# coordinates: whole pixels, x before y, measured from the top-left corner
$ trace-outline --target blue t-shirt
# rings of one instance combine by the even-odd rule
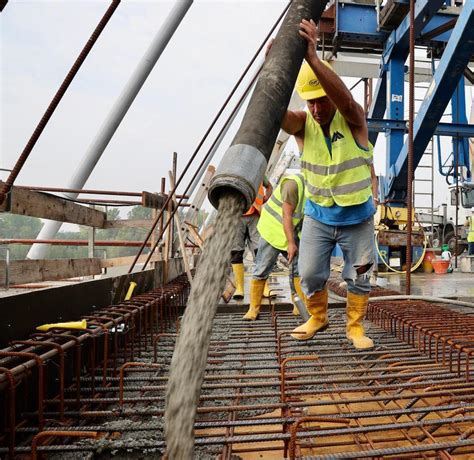
[[[326,225],[337,226],[354,225],[362,222],[368,219],[375,214],[375,207],[371,196],[369,200],[364,203],[358,205],[342,207],[335,204],[329,207],[322,207],[310,200],[306,200],[305,211],[305,215],[306,215]]]
[[[329,207],[323,207],[308,199],[306,201],[304,214],[324,224],[334,226],[341,226],[354,225],[362,222],[368,219],[375,214],[376,210],[371,196],[369,200],[364,203],[358,205],[342,207],[336,204]],[[331,154],[331,143],[329,138],[325,136],[326,143]],[[365,149],[364,147],[359,146],[360,148]]]

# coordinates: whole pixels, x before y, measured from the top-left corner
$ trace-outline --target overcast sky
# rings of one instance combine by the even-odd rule
[[[220,1],[195,1],[128,112],[86,185],[90,188],[130,190],[158,190],[160,177],[167,176],[173,150],[178,152],[180,171],[195,148],[243,70],[285,5],[287,1]],[[1,168],[11,168],[66,74],[108,6],[108,1],[17,1],[8,3],[1,16],[2,40],[2,59]],[[30,156],[17,180],[17,184],[65,186],[105,117],[172,7],[172,1],[138,1],[128,0],[121,3],[71,85]]]
[[[245,67],[287,2],[278,0],[259,0],[217,1],[195,0],[117,131],[87,183],[86,188],[138,191],[158,191],[161,177],[170,169],[172,151],[178,151],[178,173],[182,169]],[[71,66],[109,5],[109,1],[73,0],[17,0],[8,2],[1,16],[1,98],[0,167],[11,169]],[[31,154],[16,183],[23,185],[67,186],[77,166],[123,87],[173,6],[173,1],[150,1],[124,0],[118,8],[74,80]],[[384,169],[384,139],[381,135],[376,152],[376,168],[379,173]],[[222,144],[220,156],[232,140],[236,124]],[[362,91],[356,90],[354,95],[362,104]],[[357,79],[346,79],[349,87]],[[6,173],[0,173],[0,178],[6,178]]]

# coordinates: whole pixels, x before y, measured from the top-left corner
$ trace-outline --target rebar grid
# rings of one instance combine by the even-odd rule
[[[13,458],[19,446],[26,442],[31,443],[31,436],[22,436],[22,429],[32,428],[41,435],[42,430],[70,425],[70,419],[65,419],[65,411],[87,409],[81,388],[83,378],[91,377],[90,394],[94,398],[98,388],[105,388],[108,384],[107,379],[118,374],[118,363],[132,360],[148,348],[154,334],[173,326],[186,301],[189,291],[189,287],[186,277],[179,277],[171,283],[116,305],[95,310],[93,314],[81,318],[87,320],[87,330],[67,329],[52,329],[45,333],[34,333],[29,340],[12,341],[9,347],[0,351],[0,434],[1,458],[4,450],[8,457]],[[45,414],[51,407],[47,401],[52,401],[53,411],[59,402],[59,415]],[[74,396],[72,400],[64,398],[71,390]],[[33,410],[33,416],[27,415]]]
[[[422,332],[435,330],[438,323],[434,315],[409,316],[404,322],[387,314],[392,304],[370,307],[370,315],[376,325],[368,323],[366,328],[376,344],[373,350],[356,351],[345,337],[345,318],[342,309],[330,313],[330,327],[307,342],[295,341],[289,333],[301,321],[289,312],[276,312],[273,305],[264,309],[258,322],[243,322],[240,313],[218,313],[215,319],[207,368],[195,425],[197,458],[215,456],[225,459],[237,455],[244,459],[254,458],[257,453],[264,458],[296,458],[319,455],[311,458],[435,458],[467,458],[474,453],[474,390],[465,375],[469,372],[469,354],[461,353],[450,361],[447,340],[442,353],[442,338]],[[46,361],[44,365],[56,391],[43,391],[41,419],[48,434],[46,443],[34,448],[40,454],[101,451],[103,457],[113,453],[135,451],[149,457],[164,454],[163,421],[167,376],[179,324],[177,313],[185,298],[179,297],[166,299],[174,305],[161,307],[173,312],[165,317],[152,293],[136,297],[131,304],[111,307],[94,315],[97,333],[83,343],[78,336],[70,351],[66,350],[64,369],[57,369],[59,356]],[[39,430],[38,398],[27,407],[20,407],[15,416],[15,436],[10,436],[12,424],[9,395],[19,395],[22,383],[12,392],[11,373],[6,373],[5,391],[1,395],[5,407],[4,434],[0,454],[31,454],[31,439],[44,431]],[[55,430],[66,433],[98,432],[97,437],[68,444],[53,436]],[[56,331],[57,344],[70,340],[71,331]],[[77,376],[77,349],[88,348],[82,352],[81,373]],[[457,325],[468,324],[472,316],[459,314]],[[63,393],[58,391],[61,374],[66,382]],[[30,384],[38,381],[33,367],[30,372]],[[48,334],[35,334],[34,341],[47,339]],[[32,345],[22,351],[41,353]],[[123,317],[127,312],[130,316],[126,323]],[[386,325],[395,328],[386,333]]]
[[[470,361],[474,353],[474,314],[455,311],[444,306],[435,305],[419,301],[401,301],[397,302],[371,302],[369,307],[368,316],[373,322],[430,357],[434,357],[435,362],[449,367],[450,371],[455,370],[459,376],[463,374],[467,381],[471,380],[473,371],[470,366]]]

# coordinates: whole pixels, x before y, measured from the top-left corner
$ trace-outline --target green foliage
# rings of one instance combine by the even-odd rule
[[[4,213],[0,213],[0,238],[35,239],[44,223],[38,218],[28,217]],[[121,240],[144,241],[150,227],[134,228],[96,229],[95,234],[95,240]],[[50,246],[47,257],[51,259],[62,258],[83,258],[88,257],[88,246]],[[104,250],[107,258],[135,255],[138,251],[137,247],[108,247],[99,247],[95,249],[95,257],[104,257]],[[56,239],[77,240],[88,240],[91,228],[80,226],[78,231],[61,231],[57,234]],[[135,206],[127,214],[127,220],[152,219],[152,209]],[[11,259],[24,259],[31,246],[14,244],[9,245]],[[120,210],[116,208],[108,208],[107,213],[108,220],[120,220]],[[201,209],[198,215],[198,224],[201,225],[207,217],[207,213]],[[182,220],[184,212],[182,207],[180,212]],[[144,254],[150,251],[146,248]]]
[[[0,213],[0,238],[31,239],[36,238],[42,226],[42,221],[38,218],[24,216],[4,213]],[[10,251],[10,258],[13,260],[24,259],[29,249],[29,246],[17,245],[9,245]],[[0,257],[4,258],[3,253]]]

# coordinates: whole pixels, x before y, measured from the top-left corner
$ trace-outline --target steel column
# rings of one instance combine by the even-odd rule
[[[471,1],[465,4],[435,73],[431,84],[427,92],[427,96],[421,105],[414,124],[414,167],[416,168],[438,124],[457,85],[471,57],[474,46],[474,2]],[[396,193],[403,194],[406,189],[407,161],[407,144],[405,144],[394,166],[387,177],[386,191],[387,195]]]

